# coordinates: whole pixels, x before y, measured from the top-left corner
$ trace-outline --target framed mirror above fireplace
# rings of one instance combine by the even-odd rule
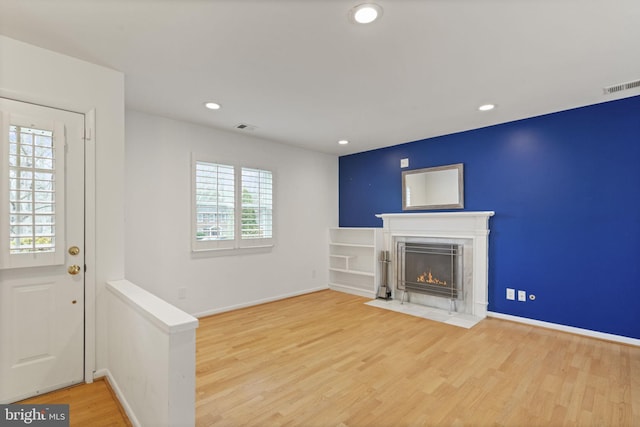
[[[456,164],[406,171],[402,172],[402,196],[403,210],[464,209],[464,169],[462,163]]]

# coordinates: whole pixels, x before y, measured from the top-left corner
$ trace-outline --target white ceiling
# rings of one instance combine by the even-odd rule
[[[640,94],[640,88],[604,96],[602,87],[640,79],[640,0],[378,0],[384,11],[381,21],[358,26],[347,19],[348,10],[365,0],[0,0],[0,34],[124,72],[126,77],[126,103],[129,108],[335,154],[347,154],[485,126]],[[218,101],[224,108],[214,112],[203,109],[203,101]],[[497,103],[496,110],[482,113],[476,109],[481,103]],[[235,130],[238,122],[256,126],[256,130]],[[348,146],[338,146],[339,138],[352,141]]]

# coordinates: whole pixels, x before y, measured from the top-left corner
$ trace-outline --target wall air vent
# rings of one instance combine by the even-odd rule
[[[622,83],[610,86],[603,88],[604,95],[605,94],[610,94],[622,91],[640,87],[640,80],[634,80],[636,81],[625,82],[627,83]]]
[[[253,131],[257,129],[257,126],[252,125],[244,123],[240,123],[234,126],[236,129],[248,131]]]

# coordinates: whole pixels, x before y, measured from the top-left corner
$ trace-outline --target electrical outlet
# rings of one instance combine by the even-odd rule
[[[183,287],[178,289],[178,298],[181,299],[186,299],[187,293],[187,288],[185,287]]]
[[[511,288],[507,288],[506,291],[506,299],[509,300],[515,300],[515,290]]]
[[[519,290],[518,293],[518,301],[526,301],[526,291],[522,290]]]

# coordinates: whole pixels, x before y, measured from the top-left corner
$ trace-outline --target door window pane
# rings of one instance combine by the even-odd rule
[[[9,240],[10,254],[38,253],[55,251],[55,159],[53,143],[53,132],[49,130],[11,125],[9,131],[9,221],[10,231]]]

